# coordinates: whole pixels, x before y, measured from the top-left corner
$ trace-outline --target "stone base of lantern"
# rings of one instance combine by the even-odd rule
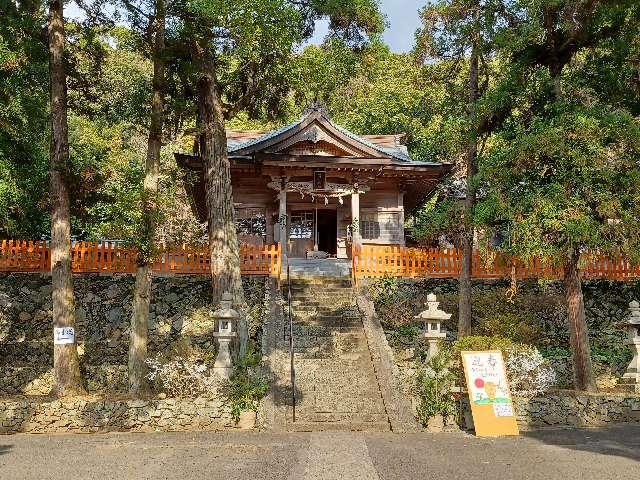
[[[232,339],[230,336],[222,337],[217,335],[217,338],[219,346],[217,355],[213,370],[216,374],[225,379],[230,378],[233,370],[232,362],[229,345]]]
[[[438,353],[439,347],[439,342],[445,338],[446,338],[446,333],[442,332],[442,333],[429,332],[431,333],[424,334],[424,338],[425,338],[428,344],[428,358],[430,359],[434,357]]]
[[[638,337],[626,342],[631,346],[634,351],[634,356],[622,378],[623,383],[632,387],[633,387],[636,393],[640,393],[640,337]]]

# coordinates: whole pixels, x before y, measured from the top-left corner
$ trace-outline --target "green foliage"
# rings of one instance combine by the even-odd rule
[[[455,341],[453,345],[453,350],[458,354],[463,351],[497,350],[499,350],[505,353],[516,346],[515,342],[508,338],[496,336],[483,336],[475,335],[473,336],[465,336]]]
[[[411,284],[405,283],[397,277],[385,276],[376,279],[369,284],[368,288],[368,292],[374,303],[378,315],[386,328],[396,329],[416,323],[413,301],[417,292]]]
[[[640,124],[626,113],[603,105],[582,106],[574,103],[561,103],[530,120],[525,124],[514,124],[497,138],[490,153],[483,159],[480,174],[488,193],[477,213],[476,221],[484,225],[509,224],[510,240],[505,248],[523,258],[540,255],[564,258],[568,249],[586,247],[594,251],[637,256],[640,249],[640,227],[636,219],[640,217],[640,166],[637,161],[640,151]]]
[[[69,46],[67,55],[70,59],[71,68],[69,72],[69,106],[72,111],[87,118],[113,124],[127,123],[134,126],[147,127],[150,109],[152,65],[142,45],[130,45],[135,37],[135,32],[124,27],[116,27],[104,31],[101,27],[87,28],[71,23],[67,28]]]
[[[240,415],[242,411],[250,410],[257,411],[258,404],[259,400],[267,394],[269,386],[265,378],[254,372],[261,363],[261,354],[255,350],[254,344],[250,342],[246,354],[235,363],[233,373],[228,383],[223,387],[223,391],[232,416],[236,422],[239,421]]]
[[[460,115],[456,117],[447,115],[452,112],[461,113],[462,104],[456,90],[460,78],[456,75],[451,83],[444,80],[447,75],[447,64],[417,65],[414,58],[409,55],[391,54],[385,47],[373,45],[371,49],[362,58],[354,75],[342,88],[338,89],[329,105],[336,121],[356,133],[406,134],[406,143],[410,153],[417,159],[428,161],[453,161],[459,154],[464,143],[464,120]]]
[[[262,333],[262,329],[267,313],[265,305],[265,282],[263,277],[244,276],[242,279],[242,285],[244,294],[244,298],[248,309],[246,313],[248,328],[249,338],[259,344],[259,337]]]
[[[355,75],[359,63],[363,57],[370,54],[371,47],[361,52],[355,52],[341,40],[333,38],[319,46],[311,45],[305,48],[300,55],[296,56],[294,61],[295,69],[291,72],[294,102],[299,108],[303,108],[315,100],[321,101],[331,110],[336,94]]]
[[[412,238],[421,244],[438,246],[438,239],[445,231],[448,238],[457,238],[461,233],[462,204],[457,198],[447,198],[441,199],[441,193],[436,193],[420,208],[414,216],[413,223],[410,230]]]
[[[48,151],[49,147],[48,98],[48,54],[45,42],[40,41],[40,33],[45,20],[44,13],[34,2],[3,2],[0,26],[0,236],[38,238],[48,230],[49,213],[46,193],[48,186]]]
[[[504,313],[496,313],[484,316],[476,325],[475,330],[479,335],[488,336],[497,336],[507,338],[515,342],[535,344],[541,335],[540,328],[533,316],[527,312],[506,312]]]
[[[558,330],[566,331],[562,309],[563,298],[554,290],[545,292],[536,285],[521,285],[521,292],[510,302],[506,296],[506,284],[501,284],[491,288],[474,288],[472,292],[472,302],[474,314],[473,331],[478,335],[505,337],[519,343],[535,344],[552,339],[543,336],[543,326],[540,319],[557,319],[557,328],[553,327],[553,339],[558,339]],[[368,292],[375,305],[377,313],[393,342],[403,345],[412,344],[412,328],[423,328],[414,317],[425,308],[426,296],[432,291],[437,291],[441,309],[452,314],[452,318],[443,324],[448,330],[455,331],[457,319],[458,299],[456,292],[441,292],[442,285],[435,281],[426,280],[421,282],[400,279],[396,277],[381,277],[368,284]],[[566,337],[560,337],[561,342]]]
[[[436,355],[418,366],[415,388],[419,401],[417,408],[418,419],[425,427],[428,423],[429,419],[436,415],[441,415],[446,418],[454,416],[457,411],[457,403],[452,394],[452,390],[459,375],[451,368],[453,351],[449,349],[441,349]]]

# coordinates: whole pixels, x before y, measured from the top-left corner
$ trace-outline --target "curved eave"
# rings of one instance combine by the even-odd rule
[[[384,171],[404,172],[408,174],[435,174],[439,177],[446,175],[451,171],[454,165],[435,162],[402,161],[386,158],[361,158],[345,157],[297,156],[277,154],[260,154],[257,159],[246,155],[229,155],[232,167],[239,167],[257,164],[265,166],[284,167],[331,168],[348,169],[364,169],[369,170],[374,169]],[[194,171],[202,171],[202,162],[199,156],[194,154],[181,152],[174,154],[178,165],[183,168]]]

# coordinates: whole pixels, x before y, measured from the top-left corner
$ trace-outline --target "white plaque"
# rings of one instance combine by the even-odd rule
[[[54,344],[71,344],[75,343],[75,333],[73,327],[64,327],[60,328],[58,327],[54,327]]]
[[[513,408],[511,404],[493,404],[493,406],[494,414],[498,417],[510,417],[514,416]]]

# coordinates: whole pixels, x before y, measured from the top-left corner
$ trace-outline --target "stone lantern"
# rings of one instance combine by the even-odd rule
[[[217,323],[218,331],[213,333],[218,342],[218,350],[213,371],[223,378],[228,379],[232,372],[232,360],[229,346],[236,334],[233,327],[239,318],[239,313],[232,308],[233,296],[226,291],[222,296],[220,308],[213,313],[213,318]]]
[[[425,304],[428,308],[415,317],[417,319],[423,320],[425,324],[423,335],[426,339],[428,343],[428,353],[430,358],[437,354],[438,350],[438,343],[441,339],[446,338],[446,332],[441,331],[441,321],[450,319],[452,315],[441,310],[435,294],[431,293],[427,297],[427,301]]]
[[[623,381],[633,386],[636,392],[640,394],[640,304],[636,301],[632,301],[629,305],[630,314],[628,320],[621,324],[626,329],[628,336],[625,343],[633,348],[633,357],[623,377]]]

